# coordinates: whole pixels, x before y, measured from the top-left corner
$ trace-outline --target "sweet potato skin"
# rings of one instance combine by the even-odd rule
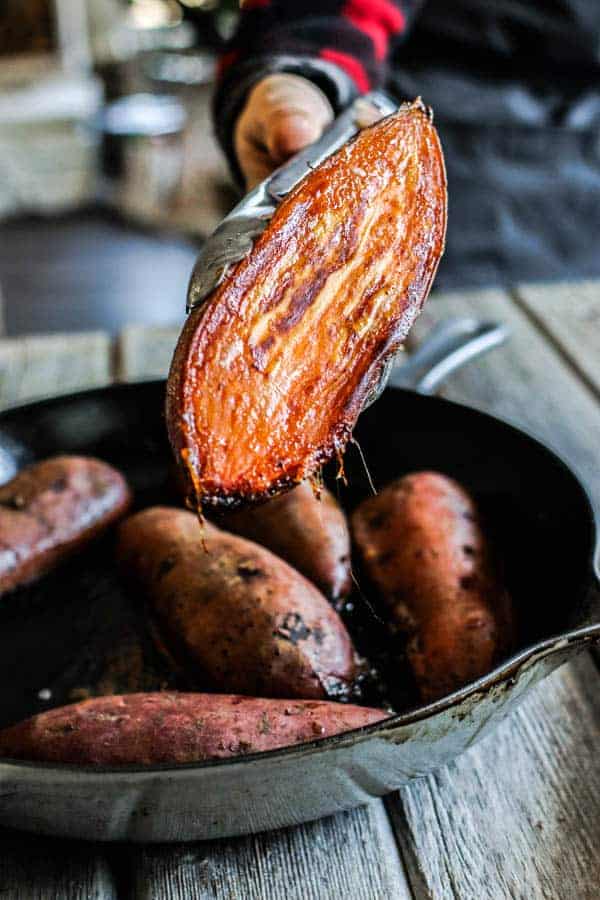
[[[331,493],[323,486],[318,493],[306,482],[288,492],[261,505],[225,514],[219,522],[226,529],[266,547],[294,567],[319,588],[326,597],[335,602],[346,596],[351,588],[351,550],[348,524],[344,513]]]
[[[161,692],[100,697],[45,712],[0,732],[0,757],[14,759],[96,766],[150,765],[192,763],[264,751],[310,741],[373,724],[387,717],[387,713],[381,710],[329,702],[273,700],[234,695]]]
[[[0,487],[0,595],[36,580],[105,530],[125,513],[131,502],[131,494],[123,475],[107,464],[94,458],[71,456],[58,456],[24,468],[9,482]]]
[[[352,530],[367,572],[387,603],[393,624],[410,635],[407,652],[422,698],[427,701],[435,700],[487,673],[512,647],[514,636],[514,617],[511,602],[492,565],[490,549],[483,534],[474,501],[456,481],[434,472],[421,472],[405,476],[387,486],[378,495],[363,502],[352,516]]]
[[[346,628],[326,599],[301,575],[263,547],[203,523],[202,532],[197,518],[188,511],[157,507],[136,514],[120,526],[118,548],[121,567],[142,585],[175,656],[199,670],[216,690],[271,697],[318,699],[344,695],[350,690],[356,674],[355,653]]]
[[[441,147],[426,108],[419,101],[369,128],[307,175],[279,207],[251,252],[200,307],[192,311],[184,327],[174,355],[167,387],[167,423],[173,451],[186,473],[190,497],[202,505],[230,506],[265,498],[297,484],[343,450],[367,397],[376,385],[386,360],[398,349],[426,299],[443,250],[446,221],[446,183]]]

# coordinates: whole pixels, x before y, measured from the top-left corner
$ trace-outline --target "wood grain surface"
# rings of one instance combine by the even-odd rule
[[[565,666],[534,690],[517,713],[488,738],[439,773],[410,785],[387,800],[413,889],[417,898],[491,898],[590,898],[599,896],[595,873],[600,865],[600,805],[594,795],[600,772],[595,748],[600,737],[600,696],[597,672],[588,655],[579,663]],[[547,439],[584,474],[596,499],[600,499],[600,468],[597,461],[600,444],[600,408],[594,396],[530,318],[501,291],[487,291],[433,297],[414,329],[413,342],[422,339],[433,324],[451,315],[469,315],[506,322],[512,330],[508,343],[453,375],[440,394],[511,419]],[[562,319],[570,320],[566,308]]]
[[[141,325],[131,325],[123,329],[117,341],[116,366],[116,378],[121,381],[157,378],[166,378],[180,330],[178,326],[170,326],[149,328]]]
[[[63,334],[36,336],[18,339],[0,339],[0,408],[37,398],[67,393],[85,388],[102,386],[112,381],[111,339],[105,332],[89,332],[67,336]]]
[[[600,869],[600,696],[598,671],[587,653],[546,679],[499,729],[443,770],[367,807],[295,828],[232,840],[174,846],[96,846],[0,831],[0,896],[11,898],[139,898],[143,900],[183,900],[189,898],[280,898],[317,900],[412,897],[426,900],[592,900],[600,896],[597,873]],[[598,338],[593,326],[600,317],[600,286],[559,286],[445,295],[432,298],[414,330],[417,341],[440,319],[463,314],[503,320],[512,328],[510,343],[453,375],[441,394],[512,419],[545,437],[583,472],[596,499],[600,499],[600,405],[598,401]],[[0,340],[0,403],[5,405],[25,398],[29,392],[46,394],[104,382],[115,375],[122,379],[155,377],[166,371],[175,330],[130,328],[122,336],[116,353],[104,335],[35,339],[35,346]]]
[[[360,809],[300,826],[233,840],[167,847],[153,846],[134,851],[131,856],[133,891],[137,900],[180,900],[187,898],[230,900],[337,900],[344,898],[371,900],[404,900],[411,897],[390,824],[381,800]]]
[[[519,710],[486,739],[439,772],[408,787],[387,801],[415,897],[421,900],[499,900],[512,897],[524,900],[595,900],[599,896],[597,874],[600,864],[600,768],[597,751],[600,728],[600,695],[597,671],[587,653],[576,662],[565,666],[535,688]]]
[[[0,898],[11,900],[118,900],[117,886],[105,848],[93,847],[84,843],[27,835],[6,829],[0,829]]]
[[[600,282],[582,282],[553,285],[520,285],[513,292],[513,297],[552,344],[559,349],[572,367],[596,394],[600,399]]]
[[[411,344],[422,339],[434,324],[447,317],[459,315],[502,321],[510,327],[511,335],[506,344],[459,370],[438,390],[440,395],[498,415],[526,428],[549,443],[582,473],[596,499],[600,501],[600,405],[593,393],[523,311],[516,306],[509,295],[501,291],[491,290],[434,296],[426,306],[411,333]],[[565,330],[570,316],[565,310]],[[597,303],[600,311],[600,296]]]

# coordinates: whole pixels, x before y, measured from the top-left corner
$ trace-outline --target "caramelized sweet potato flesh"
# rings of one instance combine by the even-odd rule
[[[446,181],[441,147],[426,109],[418,101],[371,127],[309,174],[280,206],[253,249],[202,307],[190,314],[176,349],[168,384],[167,417],[171,442],[199,502],[225,505],[265,497],[302,480],[344,448],[367,396],[375,385],[386,358],[400,346],[428,294],[443,249],[446,219]]]

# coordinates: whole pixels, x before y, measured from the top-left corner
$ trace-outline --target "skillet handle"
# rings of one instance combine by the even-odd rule
[[[392,369],[388,382],[389,386],[412,389],[421,394],[432,394],[449,375],[472,360],[503,344],[509,336],[510,332],[506,324],[465,317],[447,319],[435,326],[427,337],[406,362]]]

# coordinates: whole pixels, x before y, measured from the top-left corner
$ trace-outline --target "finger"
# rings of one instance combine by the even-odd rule
[[[317,119],[311,118],[304,112],[287,112],[272,118],[268,126],[266,139],[267,149],[274,162],[280,164],[303,148],[317,140],[321,136],[323,129],[323,123]]]
[[[333,110],[328,100],[319,88],[306,79],[295,75],[285,74],[271,76],[263,80],[252,93],[247,109],[247,125],[252,129],[254,138],[261,144],[265,145],[272,154],[275,162],[281,162],[295,152],[318,138],[325,127],[333,118]]]
[[[237,131],[234,138],[234,148],[248,191],[270,175],[273,169],[273,162],[266,148],[262,148],[252,139],[248,138],[247,134],[241,131]]]
[[[374,105],[363,98],[358,98],[354,104],[354,116],[356,124],[362,129],[374,124],[386,115]]]
[[[333,111],[329,102],[320,89],[304,78],[288,74],[280,74],[266,77],[253,89],[235,127],[234,134],[234,148],[240,167],[248,185],[253,185],[267,177],[275,168],[301,149],[319,138],[324,128],[333,119]]]

